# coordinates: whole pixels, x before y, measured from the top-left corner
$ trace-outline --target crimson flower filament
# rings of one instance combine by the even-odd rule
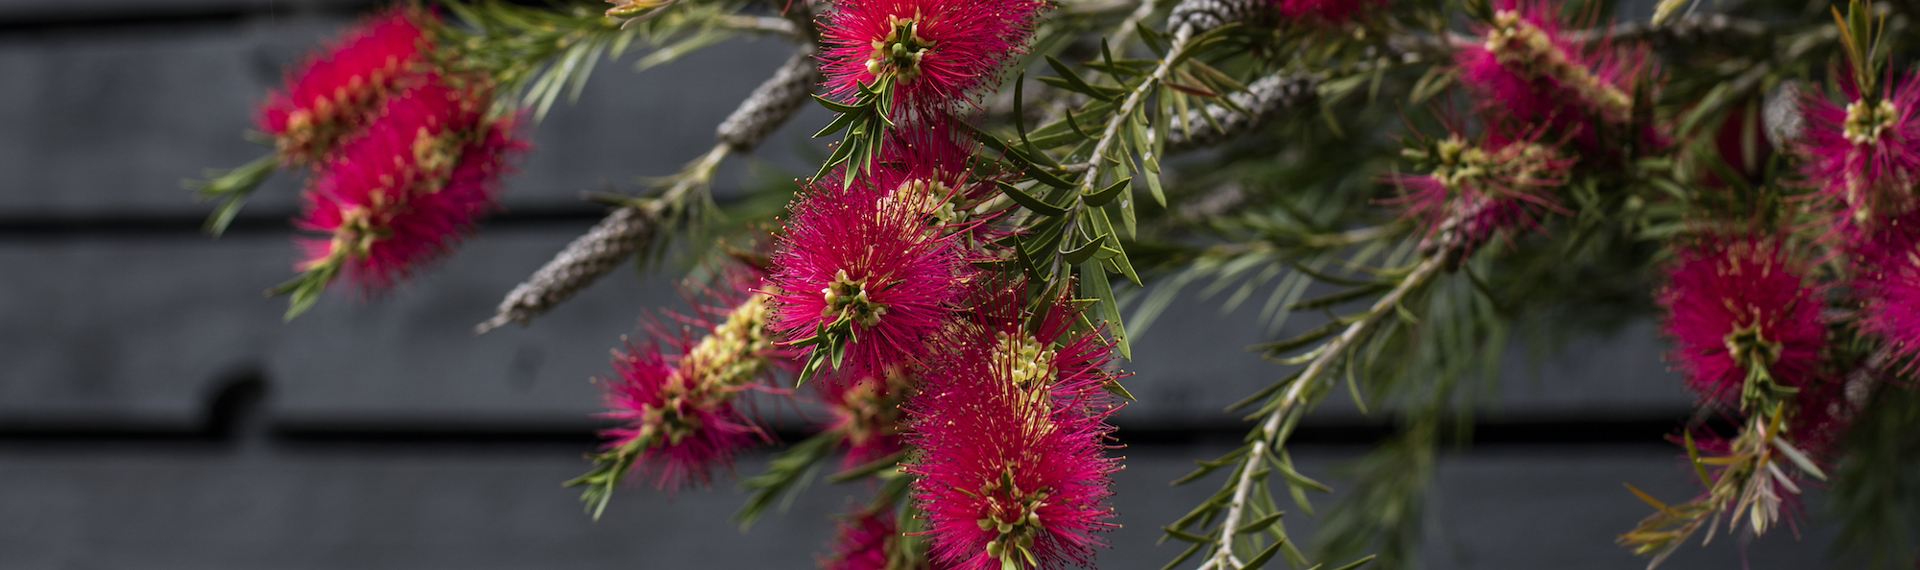
[[[1825,345],[1826,328],[1821,319],[1820,289],[1806,285],[1803,268],[1793,262],[1777,239],[1716,237],[1680,252],[1678,261],[1669,271],[1669,283],[1658,299],[1667,310],[1666,332],[1678,342],[1671,358],[1687,373],[1689,384],[1705,401],[1748,408],[1756,403],[1779,402],[1803,388],[1820,382],[1821,352]]]
[[[433,16],[415,10],[397,9],[383,13],[350,31],[328,52],[311,56],[296,73],[290,75],[285,90],[271,94],[260,112],[259,127],[275,137],[280,156],[289,164],[318,165],[340,144],[372,120],[386,97],[402,89],[425,64],[431,47],[420,22],[431,22]]]

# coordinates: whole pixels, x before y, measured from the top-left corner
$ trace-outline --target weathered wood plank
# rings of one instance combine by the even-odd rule
[[[0,448],[0,542],[0,566],[11,568],[127,567],[216,569],[245,568],[479,569],[541,567],[743,568],[805,568],[832,536],[825,519],[868,491],[821,484],[804,493],[787,515],[772,515],[743,536],[726,519],[742,498],[729,492],[685,492],[672,496],[637,488],[621,493],[598,524],[581,514],[573,492],[556,484],[584,470],[579,450],[561,446],[467,448],[463,451],[401,446],[373,448],[279,447],[270,444],[201,450],[129,447]],[[1422,558],[1428,568],[1636,568],[1644,564],[1611,542],[1646,510],[1619,485],[1628,480],[1659,496],[1679,497],[1693,492],[1672,453],[1637,448],[1534,448],[1459,455],[1442,460]],[[1212,481],[1171,489],[1164,484],[1220,449],[1151,447],[1127,450],[1127,469],[1117,474],[1114,503],[1123,527],[1107,535],[1114,547],[1099,554],[1098,567],[1110,570],[1156,569],[1179,552],[1179,544],[1155,545],[1158,529],[1210,494]],[[1821,566],[1832,530],[1821,526],[1798,540],[1783,531],[1745,547],[1725,538],[1704,549],[1690,545],[1668,562],[1675,568],[1808,568]],[[1298,449],[1295,460],[1307,474],[1344,487],[1328,473],[1350,452]],[[1286,519],[1297,540],[1311,541],[1313,520],[1293,508]],[[758,473],[764,459],[749,455],[740,473]]]
[[[0,123],[0,173],[0,216],[15,218],[38,216],[83,217],[104,215],[193,216],[210,211],[180,188],[181,179],[201,176],[201,169],[237,166],[268,151],[243,139],[262,94],[280,82],[284,68],[347,21],[331,16],[291,16],[274,19],[254,18],[243,24],[122,32],[66,32],[0,41]],[[666,176],[707,149],[715,128],[744,96],[788,57],[788,47],[775,40],[739,40],[712,47],[671,65],[635,75],[629,67],[635,56],[601,65],[577,105],[558,103],[546,122],[534,130],[535,149],[509,183],[503,200],[508,207],[576,205],[583,193],[635,189],[634,176]],[[826,120],[823,110],[810,109],[772,139],[759,155],[798,173],[804,166],[791,147]],[[299,176],[281,172],[249,205],[255,214],[286,215],[295,210]],[[732,189],[750,180],[745,160],[735,159],[718,184]]]
[[[618,272],[528,328],[510,327],[475,339],[469,327],[487,317],[502,295],[582,229],[573,224],[498,227],[469,242],[454,256],[386,297],[363,304],[346,295],[331,295],[314,311],[287,325],[278,318],[285,300],[262,298],[261,291],[292,275],[293,250],[287,236],[255,232],[216,240],[190,235],[0,241],[0,315],[0,360],[11,364],[0,372],[0,419],[88,420],[108,414],[194,423],[219,382],[254,371],[263,374],[273,390],[274,413],[290,420],[395,422],[492,421],[575,424],[598,407],[598,391],[584,380],[608,373],[607,354],[623,334],[636,333],[640,312],[681,303],[669,277],[637,278],[629,269]],[[1152,332],[1136,341],[1136,360],[1120,364],[1135,375],[1125,382],[1138,398],[1119,418],[1137,427],[1175,428],[1235,422],[1220,409],[1279,377],[1284,370],[1243,349],[1263,339],[1262,325],[1244,313],[1220,316],[1207,301],[1181,301]],[[1690,403],[1678,380],[1665,371],[1649,326],[1640,326],[1612,341],[1578,342],[1566,357],[1547,361],[1536,378],[1517,353],[1489,404],[1528,419],[1676,413]],[[1343,389],[1329,397],[1323,417],[1359,419]]]

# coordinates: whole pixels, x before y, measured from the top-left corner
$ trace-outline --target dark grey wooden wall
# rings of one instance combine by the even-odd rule
[[[668,279],[621,272],[535,324],[474,338],[469,331],[510,287],[598,217],[579,194],[627,186],[632,175],[665,175],[705,147],[713,125],[786,54],[778,42],[734,42],[640,76],[608,63],[576,106],[560,106],[538,131],[536,151],[509,185],[508,209],[456,256],[391,297],[366,304],[335,296],[290,325],[279,321],[284,300],[263,298],[260,291],[291,275],[295,179],[283,175],[265,187],[232,233],[215,241],[196,232],[206,210],[177,185],[203,167],[238,165],[264,151],[240,139],[258,98],[303,51],[368,7],[359,0],[0,0],[0,568],[809,568],[831,529],[820,521],[863,489],[820,488],[745,535],[726,522],[739,497],[727,489],[666,496],[638,489],[617,496],[604,521],[590,522],[559,482],[583,472],[599,393],[585,380],[606,370],[606,356],[645,308],[678,301]],[[1675,449],[1657,441],[1686,411],[1689,401],[1659,359],[1661,344],[1644,324],[1614,338],[1579,343],[1531,373],[1517,363],[1490,397],[1479,444],[1442,459],[1424,553],[1430,568],[1638,568],[1642,563],[1610,543],[1647,511],[1620,487],[1626,481],[1673,500],[1695,492]],[[1211,482],[1171,490],[1165,483],[1234,442],[1237,420],[1218,411],[1278,374],[1241,348],[1262,339],[1261,326],[1244,315],[1221,316],[1211,303],[1184,302],[1139,341],[1130,388],[1142,399],[1118,416],[1129,445],[1116,500],[1124,526],[1100,561],[1103,568],[1157,568],[1177,550],[1153,545],[1157,529],[1209,493]],[[1821,526],[1798,540],[1783,531],[1742,552],[1734,539],[1680,553],[1672,568],[1804,568],[1821,564],[1832,532]],[[1335,466],[1358,455],[1385,424],[1334,398],[1294,448],[1307,471],[1338,485]],[[825,117],[810,110],[755,159],[797,172],[807,166],[791,149]],[[723,187],[748,179],[749,161],[733,161]],[[757,472],[765,456],[749,455],[740,470]],[[1293,529],[1311,530],[1311,518],[1291,514]]]

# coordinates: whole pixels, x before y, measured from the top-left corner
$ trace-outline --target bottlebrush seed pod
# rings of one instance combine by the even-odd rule
[[[1780,83],[1765,96],[1762,109],[1763,130],[1770,145],[1777,149],[1786,149],[1792,140],[1798,139],[1804,129],[1805,119],[1799,107],[1799,102],[1802,96],[1799,81],[1788,80]]]
[[[1319,82],[1316,78],[1292,74],[1267,76],[1247,86],[1248,91],[1226,95],[1236,104],[1253,114],[1249,116],[1222,105],[1209,105],[1189,111],[1184,123],[1177,122],[1168,134],[1167,153],[1179,153],[1206,147],[1239,137],[1260,127],[1286,110],[1308,106],[1317,96],[1315,89]],[[1186,127],[1191,124],[1191,133]]]
[[[476,334],[482,334],[511,322],[526,324],[533,318],[556,306],[611,271],[651,241],[658,224],[658,213],[648,209],[629,206],[617,209],[583,235],[571,242],[549,262],[512,290],[500,304],[494,317],[476,327]]]
[[[1174,7],[1168,18],[1167,31],[1176,32],[1182,28],[1191,27],[1190,34],[1197,35],[1232,23],[1250,21],[1269,13],[1268,0],[1185,0]]]
[[[751,151],[788,120],[807,100],[812,93],[812,87],[822,79],[815,59],[810,50],[802,50],[794,55],[768,79],[759,86],[717,129],[717,139],[732,146],[735,152],[743,153]]]

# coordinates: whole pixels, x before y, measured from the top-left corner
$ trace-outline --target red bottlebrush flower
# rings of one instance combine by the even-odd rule
[[[1811,90],[1801,103],[1807,124],[1796,147],[1810,158],[1803,173],[1822,188],[1822,195],[1841,204],[1847,219],[1857,225],[1873,226],[1874,220],[1898,216],[1914,208],[1911,189],[1920,179],[1920,120],[1916,120],[1916,111],[1920,111],[1920,75],[1910,75],[1899,81],[1889,81],[1879,97],[1865,97],[1844,73],[1841,90],[1849,103],[1844,107]]]
[[[1854,291],[1863,302],[1860,320],[1861,328],[1881,338],[1892,355],[1905,362],[1905,371],[1913,371],[1920,363],[1920,329],[1920,224],[1920,209],[1891,219],[1876,231],[1855,232],[1850,248],[1855,265]]]
[[[871,188],[860,185],[842,192],[836,184],[817,185],[792,208],[792,214],[772,259],[775,269],[768,280],[777,303],[772,316],[772,328],[790,342],[821,341],[829,344],[807,345],[806,356],[811,359],[815,351],[845,348],[845,368],[854,375],[879,374],[894,367],[918,362],[926,353],[928,341],[944,327],[977,270],[968,265],[952,236],[941,236],[927,227],[922,215],[905,208],[887,207]]]
[[[1481,26],[1482,43],[1465,47],[1455,52],[1462,82],[1482,98],[1485,111],[1515,119],[1522,123],[1551,125],[1563,133],[1587,135],[1586,121],[1592,116],[1615,125],[1630,120],[1633,103],[1630,83],[1645,66],[1648,56],[1646,50],[1619,51],[1605,41],[1583,45],[1573,42],[1562,33],[1556,4],[1540,0],[1499,0],[1492,25]],[[1592,137],[1581,136],[1584,145]]]
[[[677,489],[692,483],[708,484],[715,468],[731,469],[734,453],[766,438],[761,430],[735,412],[730,398],[743,387],[720,385],[698,375],[685,373],[686,358],[674,363],[656,350],[638,350],[629,345],[627,352],[615,352],[616,378],[601,383],[609,411],[599,416],[626,422],[621,426],[602,431],[606,450],[640,454],[636,462],[655,479],[656,488]]]
[[[1760,105],[1758,99],[1754,98],[1736,105],[1728,111],[1728,116],[1715,131],[1715,146],[1721,159],[1732,171],[1751,184],[1759,184],[1767,163],[1776,150],[1763,132],[1766,127],[1759,111]],[[1716,171],[1707,171],[1702,182],[1706,186],[1724,189],[1727,185]]]
[[[1851,424],[1858,409],[1845,397],[1845,383],[1840,381],[1822,381],[1806,386],[1793,396],[1795,411],[1788,421],[1786,431],[1792,444],[1806,452],[1824,468],[1838,457],[1838,446]]]
[[[1111,529],[1112,509],[1102,504],[1110,494],[1110,474],[1118,469],[1117,461],[1106,456],[1104,441],[1113,429],[1104,422],[1108,413],[1059,407],[1043,382],[1019,374],[1033,371],[979,343],[963,343],[961,348],[933,367],[909,404],[909,441],[921,453],[903,470],[915,476],[913,495],[926,517],[931,558],[966,570],[991,570],[1006,567],[1058,569],[1069,563],[1089,566],[1095,547],[1105,544],[1095,533]]]
[[[990,298],[977,304],[976,321],[981,325],[978,342],[988,347],[988,356],[995,365],[1006,367],[1015,383],[1046,386],[1056,410],[1075,410],[1093,415],[1106,415],[1115,408],[1114,398],[1106,389],[1122,377],[1106,368],[1113,359],[1112,347],[1097,330],[1074,333],[1073,328],[1079,312],[1070,295],[1063,295],[1047,305],[1046,315],[1033,320],[1024,312],[1025,284],[995,287]]]
[[[494,207],[499,178],[508,171],[508,154],[526,146],[512,137],[512,120],[489,120],[484,116],[489,97],[485,92],[456,90],[431,77],[428,82],[386,99],[379,118],[358,137],[344,143],[322,169],[306,196],[306,211],[296,223],[302,229],[331,235],[329,240],[302,240],[306,258],[298,267],[305,272],[323,268],[344,269],[347,276],[370,292],[387,288],[419,266],[450,250],[472,227],[477,218]]]
[[[1807,282],[1805,265],[1794,259],[1777,238],[1716,236],[1681,249],[1668,271],[1669,281],[1658,297],[1667,314],[1664,331],[1678,343],[1670,356],[1686,374],[1690,387],[1706,401],[1724,404],[1744,404],[1769,384],[1801,390],[1823,381],[1819,368],[1827,334],[1821,316],[1823,289]]]
[[[896,514],[892,508],[875,509],[862,507],[858,512],[843,518],[836,524],[837,530],[831,557],[820,559],[820,567],[827,570],[888,570],[889,556],[897,549],[899,532]]]
[[[338,144],[364,126],[375,115],[387,95],[398,90],[424,64],[431,45],[421,23],[434,21],[431,13],[413,8],[396,8],[380,14],[345,33],[342,38],[323,53],[311,54],[297,72],[289,74],[284,90],[270,94],[259,115],[259,128],[275,137],[283,159],[296,164],[318,164]]]
[[[1343,25],[1353,20],[1356,15],[1366,10],[1381,8],[1388,4],[1391,0],[1273,0],[1283,18],[1291,20],[1303,20],[1332,25]]]
[[[842,463],[842,469],[855,468],[889,456],[903,449],[897,426],[899,418],[899,404],[908,388],[906,376],[899,373],[889,373],[878,377],[870,375],[829,379],[819,383],[822,401],[827,407],[832,419],[824,431],[840,434],[847,452]]]
[[[1392,201],[1405,205],[1405,216],[1425,222],[1430,242],[1449,232],[1458,235],[1446,236],[1468,252],[1491,239],[1500,230],[1522,226],[1537,227],[1539,210],[1567,213],[1547,192],[1566,183],[1574,160],[1557,149],[1540,143],[1540,132],[1524,137],[1509,137],[1493,131],[1476,146],[1457,134],[1407,152],[1416,156],[1432,173],[1425,175],[1392,174],[1387,180],[1400,187],[1404,196]]]
[[[869,173],[855,184],[871,185],[873,194],[894,207],[904,207],[924,217],[928,225],[971,234],[968,240],[976,243],[1003,237],[1003,233],[992,232],[984,222],[994,214],[980,211],[1001,192],[994,183],[995,174],[976,172],[975,154],[980,144],[957,130],[950,118],[930,117],[904,124],[900,128],[888,131],[887,140]],[[835,188],[839,181],[830,179],[820,183],[822,187]],[[844,176],[844,172],[836,171],[833,176]]]
[[[962,2],[939,0],[845,0],[837,2],[821,27],[823,48],[822,69],[830,96],[848,102],[858,97],[862,85],[871,87],[885,80],[894,92],[894,110],[906,107],[933,109],[968,98],[993,85],[1003,62],[1025,50],[1025,43],[1040,12],[1048,5],[1044,0],[977,0]]]

